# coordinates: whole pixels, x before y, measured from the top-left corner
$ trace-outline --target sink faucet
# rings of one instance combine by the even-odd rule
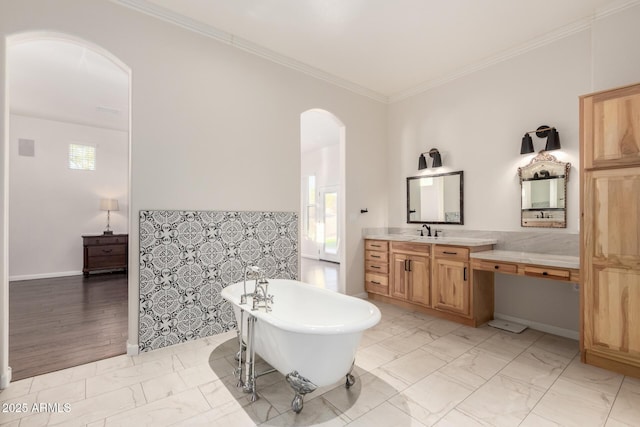
[[[423,224],[422,227],[426,228],[427,232],[427,236],[430,237],[431,237],[431,229],[429,225],[425,224]]]

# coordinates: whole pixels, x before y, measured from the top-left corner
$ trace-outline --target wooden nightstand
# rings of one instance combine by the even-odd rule
[[[114,234],[112,235],[86,235],[82,236],[84,249],[84,260],[83,273],[85,277],[88,277],[90,272],[101,270],[123,269],[126,271],[128,267],[128,234]]]

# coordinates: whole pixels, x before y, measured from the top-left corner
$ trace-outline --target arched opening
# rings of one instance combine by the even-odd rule
[[[125,353],[128,315],[127,240],[130,215],[130,109],[131,70],[124,63],[104,49],[82,39],[59,33],[32,32],[9,36],[6,40],[6,100],[4,151],[6,155],[4,177],[5,228],[8,232],[2,278],[3,304],[10,316],[4,318],[2,345],[10,351],[3,359],[3,383]],[[100,246],[87,251],[83,245],[92,236],[99,237]],[[55,307],[66,305],[66,316],[59,325]],[[118,304],[98,307],[104,301],[117,298]],[[45,300],[49,297],[39,312],[36,297]],[[29,363],[23,359],[27,348],[31,355]],[[38,334],[25,329],[39,327]],[[52,339],[56,341],[55,348],[48,343]],[[28,293],[34,296],[32,305]]]
[[[344,170],[345,158],[345,127],[342,121],[329,111],[318,109],[312,109],[301,113],[301,258],[301,266],[302,280],[329,289],[344,293],[345,257],[345,176]]]

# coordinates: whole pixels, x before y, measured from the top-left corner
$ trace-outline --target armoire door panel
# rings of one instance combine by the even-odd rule
[[[640,324],[640,313],[637,309],[640,305],[640,270],[634,270],[615,268],[595,268],[592,273],[593,285],[591,292],[587,295],[588,303],[588,313],[591,320],[591,331],[585,331],[587,341],[595,348],[601,348],[615,351],[634,356],[640,356],[640,329],[636,326]]]
[[[592,131],[593,139],[592,151],[593,167],[638,164],[640,163],[640,90],[625,88],[620,91],[620,96],[613,96],[609,94],[593,96],[593,127]]]
[[[593,245],[588,248],[592,250],[588,255],[598,259],[609,259],[622,265],[637,266],[640,259],[640,204],[640,168],[616,169],[595,171],[587,174],[586,201],[590,211],[588,215],[590,227],[590,236],[593,240]]]

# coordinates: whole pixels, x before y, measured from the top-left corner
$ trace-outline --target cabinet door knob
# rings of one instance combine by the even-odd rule
[[[495,265],[494,267],[495,269],[499,269],[501,267],[499,265]]]

